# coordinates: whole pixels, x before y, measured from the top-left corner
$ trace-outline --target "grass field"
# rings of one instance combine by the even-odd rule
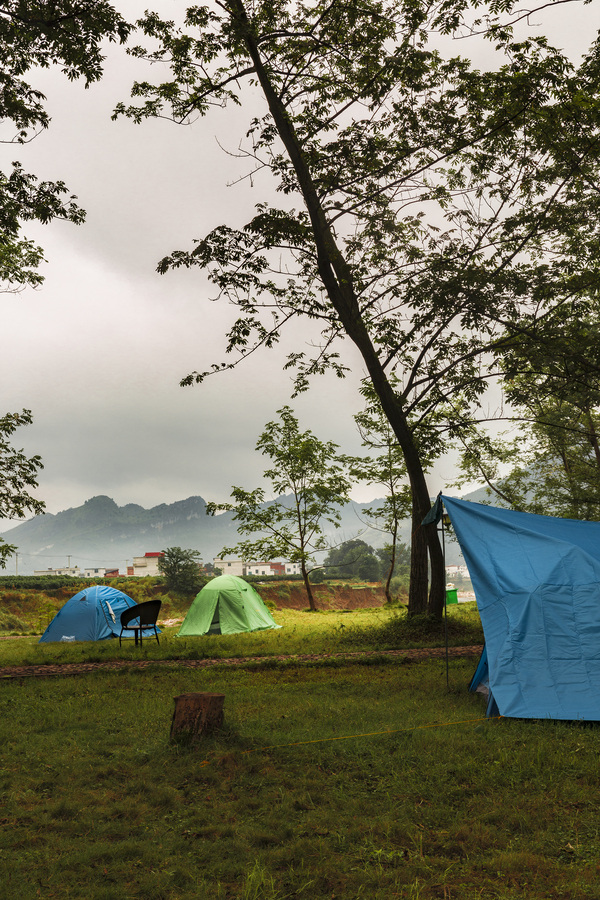
[[[600,893],[600,760],[597,728],[575,724],[506,720],[484,721],[484,700],[466,692],[474,661],[452,660],[448,693],[442,662],[377,665],[348,664],[242,669],[121,671],[74,677],[3,682],[0,686],[0,896],[5,900],[76,898],[83,900],[283,900],[287,898],[446,900],[485,898],[597,898]],[[196,750],[168,743],[174,695],[189,691],[219,691],[226,695],[225,729]]]
[[[407,648],[425,646],[444,646],[444,623],[433,623],[422,620],[408,620],[404,609],[355,609],[351,612],[329,612],[310,613],[293,610],[274,610],[272,614],[280,629],[247,634],[176,638],[178,627],[165,629],[158,646],[154,640],[144,642],[143,650],[136,649],[133,641],[125,641],[120,649],[118,641],[59,643],[38,644],[39,635],[0,641],[0,666],[123,659],[223,658],[228,657],[341,652],[345,650]],[[483,634],[475,603],[467,603],[449,608],[449,642],[452,646],[483,643]]]

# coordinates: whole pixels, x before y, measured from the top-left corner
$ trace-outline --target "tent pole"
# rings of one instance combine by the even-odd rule
[[[446,679],[448,692],[450,690],[449,683],[449,659],[448,636],[447,607],[447,595],[445,585],[444,587],[444,613],[445,635],[445,648],[446,670]],[[445,555],[445,532],[444,517],[443,514],[441,518],[442,542],[442,549],[444,573],[444,580],[445,578],[446,568],[445,564],[446,560]]]

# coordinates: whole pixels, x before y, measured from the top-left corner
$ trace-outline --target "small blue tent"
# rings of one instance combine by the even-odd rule
[[[71,598],[58,612],[46,629],[39,642],[60,642],[68,639],[79,641],[95,641],[118,637],[121,631],[120,616],[125,609],[136,605],[135,601],[119,590],[105,585],[98,585],[84,589]],[[153,629],[149,629],[149,634],[154,634]]]
[[[457,536],[471,576],[485,636],[486,646],[471,685],[472,691],[487,683],[489,690],[488,714],[524,718],[600,721],[600,523],[540,516],[463,501],[443,496],[443,501]]]

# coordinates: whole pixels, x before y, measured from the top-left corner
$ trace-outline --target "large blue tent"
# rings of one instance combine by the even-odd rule
[[[57,642],[69,640],[84,641],[95,641],[118,637],[121,631],[120,620],[121,613],[126,609],[136,605],[135,601],[119,590],[106,585],[98,585],[84,589],[73,596],[58,612],[41,637],[40,642]],[[149,629],[149,634],[154,634],[153,629]]]
[[[457,536],[470,573],[487,643],[471,688],[487,682],[489,690],[488,714],[525,718],[546,718],[568,720],[600,720],[600,523],[540,516],[463,501],[443,496],[443,501]]]

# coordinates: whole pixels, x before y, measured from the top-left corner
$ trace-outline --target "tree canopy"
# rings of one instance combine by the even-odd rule
[[[8,519],[25,518],[27,511],[37,515],[44,511],[45,503],[33,497],[29,491],[37,487],[38,471],[44,467],[38,455],[28,458],[22,449],[17,451],[12,445],[10,439],[18,427],[31,424],[32,420],[31,410],[24,409],[21,413],[10,413],[0,418],[0,518]],[[19,548],[0,539],[0,567],[5,569],[7,559]]]
[[[0,120],[3,143],[23,144],[31,140],[51,122],[44,105],[45,95],[23,78],[30,70],[58,66],[69,80],[84,78],[86,86],[101,78],[103,59],[101,43],[104,39],[124,41],[131,28],[107,0],[0,0]],[[21,234],[22,223],[30,219],[46,223],[57,217],[76,223],[82,222],[85,214],[62,181],[38,181],[34,175],[25,173],[20,163],[15,162],[10,173],[0,172],[0,289],[17,290],[27,285],[36,286],[44,280],[37,268],[43,259],[43,250]]]
[[[179,547],[171,547],[163,551],[163,555],[159,558],[158,565],[159,570],[165,577],[167,588],[178,593],[187,594],[196,594],[207,581],[200,574],[199,566],[201,557],[200,552],[189,549],[185,550]]]
[[[380,562],[374,549],[364,541],[360,539],[353,539],[344,542],[337,547],[331,549],[323,561],[327,577],[356,577],[369,581],[380,581]]]
[[[474,428],[462,451],[459,484],[483,476],[496,503],[532,513],[598,520],[600,514],[600,314],[594,302],[582,300],[577,305],[576,311],[546,326],[543,340],[532,346],[528,340],[514,342],[502,361],[505,395],[516,423],[511,432],[495,439]]]
[[[138,24],[154,46],[132,48],[133,55],[170,66],[170,79],[162,83],[138,82],[133,89],[137,104],[116,109],[137,121],[163,115],[182,123],[232,102],[250,108],[246,152],[255,160],[255,173],[269,171],[281,195],[280,205],[259,202],[255,217],[242,227],[219,226],[190,250],[173,252],[158,265],[161,273],[180,266],[201,266],[239,313],[229,332],[229,351],[239,357],[185,377],[185,385],[232,365],[258,346],[274,346],[284,326],[299,315],[318,322],[321,338],[313,356],[300,348],[290,354],[287,365],[296,369],[296,390],[306,389],[312,376],[330,368],[344,375],[339,339],[350,339],[358,349],[380,403],[401,448],[411,488],[413,529],[409,610],[416,613],[427,609],[428,559],[431,566],[430,612],[442,614],[445,576],[436,528],[419,526],[431,504],[423,456],[481,416],[486,384],[501,373],[500,361],[512,340],[535,336],[538,328],[579,294],[598,287],[598,170],[600,55],[595,44],[578,69],[542,35],[516,41],[511,23],[523,16],[511,0],[490,4],[457,0],[432,5],[422,0],[321,0],[309,5],[280,0],[225,0],[214,6],[190,7],[180,25],[149,12]],[[455,38],[481,33],[489,40],[493,67],[477,71],[466,56],[457,55]],[[259,115],[245,85],[260,89],[267,110]]]

